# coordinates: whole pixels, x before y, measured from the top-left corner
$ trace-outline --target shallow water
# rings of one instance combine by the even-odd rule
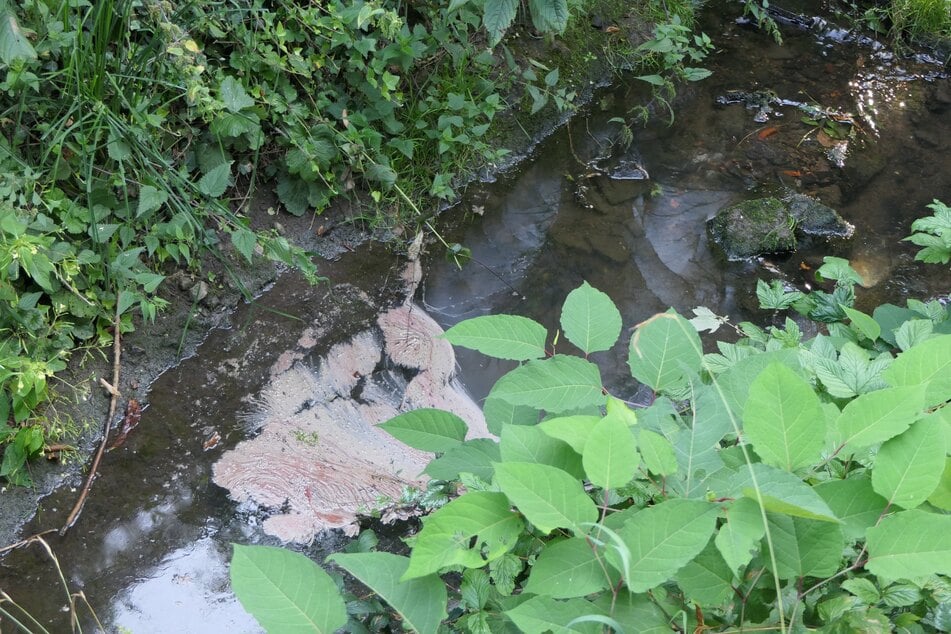
[[[934,63],[889,59],[884,51],[815,22],[808,30],[792,25],[784,29],[785,46],[779,48],[764,35],[722,16],[725,10],[711,4],[703,26],[718,48],[707,64],[714,76],[683,89],[674,104],[674,124],[661,120],[636,129],[630,149],[607,151],[619,128],[610,118],[627,116],[626,105],[644,99],[645,83],[627,78],[600,95],[593,106],[540,145],[529,162],[496,182],[472,187],[455,215],[468,218],[445,235],[471,249],[475,260],[460,270],[432,251],[418,297],[444,327],[475,315],[503,312],[532,316],[555,330],[564,295],[585,280],[614,298],[628,327],[671,305],[685,314],[701,304],[734,320],[771,318],[756,309],[755,280],[780,276],[794,285],[805,285],[824,254],[848,257],[876,284],[858,293],[860,305],[947,293],[948,269],[914,263],[915,246],[899,242],[934,197],[951,202],[951,84]],[[140,426],[122,449],[108,453],[81,520],[64,539],[49,539],[71,586],[83,590],[108,628],[136,632],[257,632],[257,626],[229,594],[226,565],[230,541],[271,543],[260,530],[261,514],[252,508],[239,508],[210,480],[213,461],[250,432],[245,419],[275,360],[313,323],[334,323],[341,341],[375,319],[373,300],[395,279],[399,262],[376,249],[346,256],[329,275],[353,283],[352,296],[331,322],[325,288],[307,289],[295,276],[286,276],[254,305],[241,308],[235,318],[238,328],[213,333],[195,356],[164,375],[151,387]],[[840,243],[817,243],[793,255],[756,262],[723,263],[708,246],[703,222],[723,206],[783,186],[817,196],[857,226],[855,238]],[[66,601],[47,559],[37,548],[14,552],[0,562],[0,584],[54,632],[68,630],[61,610]],[[785,100],[854,113],[863,132],[850,142],[840,168],[796,105],[777,107],[764,123],[741,104],[719,105],[716,98],[730,90],[768,90]],[[472,394],[480,399],[507,365],[462,352],[461,371]],[[48,498],[27,533],[60,524],[77,492],[64,490]],[[605,381],[634,400],[642,396],[625,376],[623,345],[597,359],[606,364]],[[304,551],[318,558],[341,543],[330,537]],[[215,431],[224,439],[219,448],[203,452],[202,443]]]

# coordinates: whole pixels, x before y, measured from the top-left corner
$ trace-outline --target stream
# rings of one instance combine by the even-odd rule
[[[915,263],[916,247],[901,240],[935,197],[951,204],[951,84],[941,65],[926,55],[899,59],[880,46],[815,17],[783,24],[784,46],[735,19],[736,4],[710,3],[699,25],[717,47],[703,65],[714,72],[708,79],[680,88],[671,113],[661,104],[649,125],[632,127],[633,140],[626,149],[614,143],[631,106],[650,98],[647,83],[627,77],[599,92],[592,104],[544,141],[517,170],[469,188],[443,237],[471,249],[473,260],[460,270],[435,245],[421,257],[423,275],[414,299],[443,328],[479,314],[510,313],[533,317],[554,332],[565,295],[584,281],[611,295],[629,327],[671,306],[687,316],[699,305],[737,321],[767,322],[773,316],[757,309],[756,279],[778,279],[804,289],[827,254],[850,259],[866,281],[858,291],[858,308],[948,293],[948,267]],[[169,370],[149,387],[142,419],[124,446],[108,453],[79,523],[63,538],[47,538],[72,591],[81,590],[109,632],[260,632],[230,592],[227,567],[231,542],[280,544],[264,527],[271,512],[250,500],[237,504],[214,481],[213,464],[261,428],[261,395],[289,364],[317,365],[333,357],[334,345],[375,326],[378,310],[398,300],[397,284],[406,262],[379,246],[367,245],[329,265],[334,297],[326,285],[313,287],[288,273],[254,303],[238,307],[233,329],[213,331],[194,357]],[[812,242],[790,256],[726,263],[708,243],[704,222],[723,206],[786,188],[811,195],[834,208],[857,229],[850,240]],[[0,561],[0,586],[52,632],[68,632],[66,593],[47,554],[35,546],[12,552]],[[458,374],[476,403],[511,365],[457,350]],[[798,104],[817,104],[830,111],[851,113],[860,131],[843,143],[804,121]],[[645,399],[626,373],[625,345],[595,356],[607,382],[631,400]],[[46,499],[23,535],[61,524],[78,492],[65,486]],[[735,91],[768,91],[779,100],[767,113],[721,97]],[[347,542],[338,531],[295,547],[319,561]],[[405,373],[386,368],[376,387],[406,383]],[[792,3],[786,8],[810,16],[808,10]]]

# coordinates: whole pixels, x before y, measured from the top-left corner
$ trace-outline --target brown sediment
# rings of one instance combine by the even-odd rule
[[[470,436],[484,436],[488,434],[480,409],[453,379],[455,361],[451,345],[440,337],[442,330],[418,305],[408,303],[380,314],[377,329],[363,331],[347,342],[334,346],[318,363],[316,369],[304,365],[301,350],[282,355],[270,383],[258,398],[261,433],[254,439],[241,442],[214,465],[214,482],[229,490],[232,499],[278,510],[263,522],[264,531],[285,541],[307,542],[323,530],[334,528],[352,529],[359,512],[379,507],[385,499],[398,499],[406,486],[423,486],[426,478],[420,474],[432,456],[406,447],[375,426],[402,412],[423,407],[444,408],[462,417],[470,425]],[[395,365],[416,374],[407,381],[398,374],[387,370]]]

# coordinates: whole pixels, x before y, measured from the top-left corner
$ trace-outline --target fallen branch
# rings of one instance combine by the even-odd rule
[[[113,373],[111,385],[101,378],[100,381],[111,395],[108,413],[105,420],[102,438],[78,499],[63,526],[59,531],[60,536],[64,535],[75,522],[81,512],[87,498],[98,469],[99,464],[109,441],[109,434],[113,418],[116,412],[119,395],[118,389],[120,370],[120,359],[121,353],[120,316],[117,303],[117,310],[113,324],[114,335],[113,352]]]

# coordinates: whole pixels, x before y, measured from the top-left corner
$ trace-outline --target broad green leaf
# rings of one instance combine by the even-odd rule
[[[569,16],[569,12],[567,0],[529,0],[533,24],[541,33],[560,33],[564,31],[567,25]]]
[[[540,414],[538,410],[532,407],[515,405],[495,396],[491,390],[483,405],[483,412],[488,430],[495,435],[500,434],[503,426],[507,424],[524,425],[534,425],[538,423]]]
[[[546,355],[545,344],[547,332],[542,325],[526,317],[507,315],[487,315],[466,320],[450,328],[445,334],[446,339],[454,345],[475,350],[494,358],[522,361],[541,358]]]
[[[332,578],[315,563],[303,555],[283,548],[233,544],[234,551],[230,571],[232,588],[244,608],[253,615],[266,631],[281,634],[322,632],[331,633],[344,626],[347,620],[345,604]]]
[[[714,544],[710,542],[696,558],[689,562],[675,574],[674,579],[683,591],[688,600],[703,607],[715,608],[737,598],[734,588],[734,575]]]
[[[567,624],[579,618],[598,613],[597,609],[590,603],[582,599],[577,598],[565,600],[558,600],[545,596],[534,596],[523,602],[513,609],[506,610],[505,613],[523,634],[542,634],[549,632],[556,634],[567,634],[577,632],[599,632],[600,628],[593,623],[568,627]]]
[[[934,331],[934,325],[932,321],[927,319],[912,319],[905,322],[899,327],[895,333],[895,343],[902,351],[906,351],[930,338]]]
[[[825,577],[834,573],[839,567],[845,545],[845,541],[840,526],[831,523],[784,515],[769,513],[767,518],[770,535],[775,555],[778,576],[783,579],[790,579],[804,577]]]
[[[534,526],[546,534],[557,528],[569,528],[581,534],[580,524],[597,521],[598,512],[594,503],[584,490],[580,481],[566,472],[551,466],[531,463],[504,462],[496,465],[496,480],[500,488]]]
[[[888,353],[884,353],[873,359],[869,359],[869,352],[850,341],[842,346],[838,359],[815,358],[814,369],[817,376],[832,396],[839,398],[849,398],[859,394],[873,391],[887,386],[883,379],[883,374],[894,358]]]
[[[698,500],[670,499],[635,513],[618,532],[629,552],[629,569],[625,580],[630,592],[644,592],[666,581],[704,549],[714,532],[717,513],[717,506]],[[607,550],[607,559],[617,569],[623,572],[625,566],[616,547]]]
[[[217,198],[223,195],[229,184],[231,173],[231,166],[234,161],[227,161],[213,168],[203,175],[197,184],[198,190],[203,194],[212,198]]]
[[[429,463],[423,472],[434,479],[443,480],[457,480],[460,473],[468,472],[473,474],[485,481],[490,482],[494,474],[494,463],[501,460],[499,445],[493,440],[486,438],[477,438],[465,442],[461,445],[447,449],[443,455]]]
[[[581,287],[575,289],[568,294],[561,315],[561,325],[566,338],[587,354],[610,349],[615,343],[620,335],[622,321],[620,313],[611,299],[604,293],[584,282]]]
[[[726,511],[726,521],[720,528],[715,538],[715,544],[729,567],[737,573],[741,572],[749,563],[759,548],[760,542],[765,533],[762,511],[756,502],[747,498],[740,498],[733,501]]]
[[[584,538],[575,537],[545,545],[531,569],[531,574],[524,588],[525,592],[552,597],[556,599],[582,597],[609,588],[613,581],[605,574],[605,568],[595,555],[592,544]]]
[[[444,582],[435,574],[406,581],[400,581],[411,563],[408,558],[383,552],[349,554],[341,553],[333,554],[328,558],[355,577],[399,613],[404,624],[420,634],[435,634],[446,617],[447,595]]]
[[[917,510],[908,510],[891,515],[885,518],[876,526],[868,530],[867,544],[869,557],[866,568],[874,574],[885,579],[914,579],[934,574],[951,575],[951,515],[940,515]]]
[[[423,408],[401,414],[377,426],[398,440],[418,450],[429,452],[442,452],[462,444],[465,438],[467,427],[464,421],[456,415],[443,410],[427,408]]]
[[[495,46],[501,39],[504,33],[512,23],[515,17],[518,6],[518,0],[487,0],[483,6],[483,25],[489,34],[489,42],[490,46]]]
[[[530,462],[552,466],[563,470],[579,479],[584,478],[584,473],[581,456],[572,449],[570,445],[547,434],[537,426],[526,426],[508,425],[502,428],[500,442],[501,458],[502,462]]]
[[[868,578],[856,577],[842,581],[841,588],[858,597],[864,603],[871,605],[875,605],[882,598],[877,588]]]
[[[136,218],[139,218],[157,210],[168,201],[169,196],[167,191],[159,189],[149,185],[143,185],[139,191],[139,196],[137,205]]]
[[[638,449],[648,470],[656,475],[669,476],[676,473],[678,467],[677,458],[671,443],[661,435],[649,430],[641,429],[638,433]]]
[[[875,491],[892,503],[908,509],[916,508],[933,493],[939,484],[946,460],[945,426],[938,418],[930,417],[917,422],[904,432],[884,443],[877,453],[872,473],[872,485]]]
[[[941,335],[927,340],[900,354],[884,373],[883,378],[891,385],[896,387],[926,384],[925,407],[933,407],[951,399],[951,335]]]
[[[723,468],[724,464],[719,451],[719,444],[723,437],[733,429],[729,412],[718,391],[714,387],[701,385],[698,381],[693,381],[692,415],[689,425],[667,436],[674,449],[678,464],[678,477],[671,479],[670,484],[674,491],[685,497],[692,498],[700,498],[706,495],[706,481],[713,474]]]
[[[492,391],[493,395],[515,405],[528,406],[554,413],[587,407],[604,405],[605,399],[603,394],[600,372],[597,366],[583,359],[564,355],[556,355],[546,360],[532,360],[504,375],[496,384]]]
[[[784,365],[774,364],[769,366],[752,382],[743,415],[744,432],[758,454],[765,463],[791,471],[817,462],[823,447],[826,429],[825,420],[818,397],[811,386]]]
[[[547,419],[538,424],[539,428],[549,435],[565,442],[573,448],[578,454],[583,454],[587,440],[595,426],[599,423],[602,417],[583,415],[572,415]]]
[[[854,270],[846,259],[830,256],[823,257],[824,264],[816,271],[816,275],[821,279],[834,280],[847,284],[862,284],[863,280],[858,272]]]
[[[605,407],[606,415],[614,417],[624,422],[627,426],[631,427],[637,424],[638,420],[636,411],[623,401],[612,396],[608,396]]]
[[[861,335],[869,340],[874,341],[881,335],[881,329],[878,323],[870,316],[862,312],[843,305],[841,307],[850,320],[853,328]]]
[[[591,431],[584,447],[583,458],[584,469],[590,482],[605,489],[621,487],[631,481],[636,473],[640,459],[632,432],[626,423],[618,417],[609,415],[602,418]]]
[[[436,572],[445,567],[458,565],[470,568],[480,568],[490,561],[503,555],[514,546],[524,528],[524,523],[519,514],[512,511],[508,499],[502,493],[486,492],[469,492],[452,501],[423,519],[423,527],[416,539],[410,558],[408,567],[401,580],[422,577]]]
[[[748,396],[750,388],[754,380],[765,368],[774,363],[779,363],[788,367],[795,372],[799,372],[801,367],[799,356],[795,350],[789,349],[782,349],[774,351],[756,354],[740,359],[730,368],[717,377],[717,383],[723,394],[727,406],[735,415],[737,419],[741,418]]]
[[[864,538],[868,528],[875,525],[887,506],[887,501],[873,490],[871,482],[867,476],[863,478],[852,478],[845,480],[832,480],[817,484],[814,489],[824,500],[843,524],[843,532],[848,539],[855,540]]]
[[[944,511],[951,511],[951,458],[947,458],[943,472],[938,486],[932,494],[928,497],[927,501],[934,506]]]
[[[903,432],[921,415],[924,405],[924,387],[919,385],[888,388],[860,395],[845,406],[835,423],[838,444],[845,444],[849,451],[862,449],[887,440]]]
[[[893,346],[897,346],[896,332],[904,323],[917,317],[916,313],[906,308],[899,307],[893,304],[882,304],[874,309],[873,313],[873,317],[880,326],[881,330],[881,338]]]
[[[11,65],[13,61],[18,59],[32,61],[37,59],[37,53],[26,36],[21,29],[16,16],[6,0],[0,3],[0,62],[7,66]]]
[[[233,77],[229,76],[220,83],[220,97],[226,108],[233,113],[237,113],[244,109],[254,106],[255,102],[247,93],[243,85]]]
[[[839,521],[825,502],[813,489],[793,474],[761,463],[754,463],[746,467],[741,467],[731,482],[732,495],[741,494],[746,497],[757,501],[762,498],[763,507],[768,511],[794,516],[835,523]],[[755,483],[750,471],[755,475]]]
[[[231,241],[237,251],[245,258],[247,262],[251,262],[253,257],[255,247],[257,243],[256,235],[250,230],[243,228],[239,228],[231,233]]]
[[[658,392],[669,391],[675,392],[686,384],[685,371],[699,372],[702,355],[702,346],[697,331],[687,320],[672,309],[664,313],[658,314],[638,325],[630,343],[628,363],[633,377]]]

